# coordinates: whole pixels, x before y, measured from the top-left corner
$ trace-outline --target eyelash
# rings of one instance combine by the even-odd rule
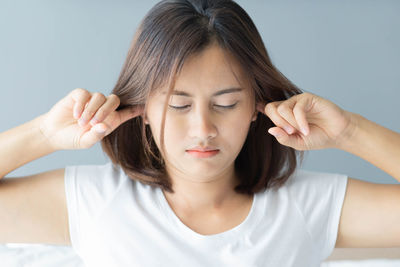
[[[214,105],[220,108],[227,109],[232,109],[236,106],[237,102],[236,103],[228,106]],[[169,105],[170,108],[171,106],[171,108],[179,110],[183,110],[190,106],[191,105],[180,106],[182,107],[173,106]]]

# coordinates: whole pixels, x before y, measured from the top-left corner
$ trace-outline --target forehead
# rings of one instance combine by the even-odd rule
[[[197,88],[211,88],[216,86],[219,88],[229,86],[241,87],[241,83],[243,83],[246,78],[241,66],[234,57],[214,43],[200,52],[190,56],[184,63],[181,70],[176,77],[175,88],[182,88],[193,87],[191,85],[195,84]]]
[[[192,96],[198,94],[218,95],[217,92],[225,89],[236,88],[242,88],[241,92],[246,93],[248,90],[248,78],[237,60],[229,53],[216,44],[213,44],[204,49],[200,52],[192,55],[185,59],[185,61],[181,69],[175,78],[174,90],[180,92],[175,95],[184,95],[184,94]],[[157,89],[158,93],[165,94],[168,89],[168,84],[163,87]]]

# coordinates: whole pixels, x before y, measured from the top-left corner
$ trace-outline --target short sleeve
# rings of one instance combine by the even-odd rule
[[[303,216],[309,232],[316,246],[320,251],[320,257],[321,261],[325,260],[332,252],[335,246],[338,232],[338,228],[347,185],[348,177],[347,175],[335,173],[317,172],[305,170],[297,170],[293,176],[289,181],[289,190]]]
[[[79,231],[80,228],[78,224],[79,220],[78,219],[77,204],[75,182],[76,184],[76,170],[77,166],[67,166],[65,169],[64,183],[65,185],[66,203],[68,212],[69,230],[70,234],[71,244],[74,250],[79,254],[79,246],[80,242],[78,238],[80,236]]]
[[[89,165],[67,166],[65,170],[64,182],[65,186],[66,202],[68,214],[69,229],[72,248],[79,256],[83,248],[83,242],[85,234],[85,230],[90,228],[95,218],[99,215],[106,205],[108,200],[113,197],[119,186],[119,173],[110,162],[104,165]]]

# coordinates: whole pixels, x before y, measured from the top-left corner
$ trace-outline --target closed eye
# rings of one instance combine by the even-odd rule
[[[226,106],[220,105],[213,105],[219,108],[227,109],[231,109],[235,107],[237,103],[237,102],[231,105]],[[175,109],[182,110],[187,108],[191,106],[190,105],[180,106],[175,106],[169,105],[170,107]]]

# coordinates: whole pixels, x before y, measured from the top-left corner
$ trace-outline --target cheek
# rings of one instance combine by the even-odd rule
[[[236,143],[241,140],[243,140],[243,143],[247,135],[249,129],[250,123],[251,122],[247,117],[241,116],[240,117],[236,116],[233,117],[227,116],[224,121],[224,125],[221,125],[220,130],[223,135],[230,140],[235,140],[235,144]]]
[[[167,149],[169,150],[179,148],[176,144],[180,144],[185,140],[187,131],[187,123],[184,118],[184,116],[178,117],[180,116],[173,116],[167,111],[165,119],[164,130],[164,142]],[[154,119],[152,125],[152,131],[155,139],[158,146],[160,146],[160,135],[161,131],[162,115],[156,117],[158,118],[153,117]]]
[[[237,112],[232,113],[232,116],[225,116],[223,122],[219,128],[220,134],[223,139],[230,144],[231,150],[235,153],[240,151],[247,137],[251,122],[251,116],[247,109],[242,109],[236,113]]]
[[[165,138],[169,140],[172,142],[183,141],[185,136],[187,132],[188,122],[186,117],[184,116],[174,116],[167,111],[165,122]]]

